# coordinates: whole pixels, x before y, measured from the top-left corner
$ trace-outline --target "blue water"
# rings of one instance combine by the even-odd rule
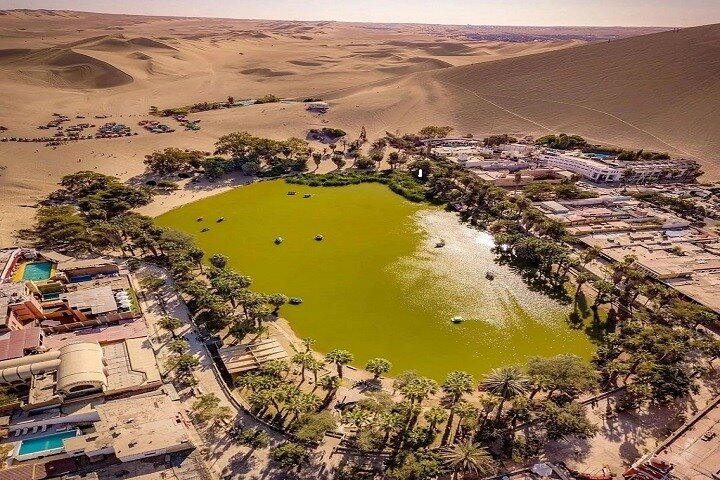
[[[67,438],[71,438],[76,436],[76,431],[72,431],[62,432],[40,437],[38,437],[22,441],[19,450],[19,455],[24,455],[42,452],[48,450],[63,448],[63,440]]]
[[[91,275],[85,275],[81,276],[73,277],[71,279],[71,283],[76,283],[81,282],[88,281],[93,279],[93,276]]]
[[[25,265],[23,273],[23,280],[36,281],[40,280],[44,280],[50,278],[52,267],[52,263],[48,262],[33,262]]]

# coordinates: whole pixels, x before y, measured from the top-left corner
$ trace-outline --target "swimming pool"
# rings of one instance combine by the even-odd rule
[[[32,281],[44,280],[50,278],[52,270],[52,262],[32,262],[25,264],[22,279]]]
[[[18,452],[18,457],[23,457],[28,458],[31,456],[35,458],[41,454],[51,454],[58,453],[64,449],[63,440],[77,436],[77,430],[72,430],[44,436],[32,438],[21,442]]]

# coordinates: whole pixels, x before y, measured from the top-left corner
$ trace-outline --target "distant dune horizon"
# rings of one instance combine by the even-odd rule
[[[13,232],[31,223],[35,203],[55,187],[59,177],[82,169],[94,170],[127,179],[142,173],[144,155],[169,146],[211,151],[219,135],[243,130],[281,140],[293,136],[305,138],[309,129],[325,126],[341,128],[356,138],[363,126],[372,139],[389,132],[415,132],[426,125],[450,125],[458,135],[577,133],[599,144],[663,151],[701,161],[708,180],[720,179],[720,81],[720,25],[667,30],[662,28],[569,27],[477,27],[437,25],[278,21],[161,17],[41,10],[0,11],[0,77],[5,93],[0,98],[0,126],[7,128],[2,137],[35,137],[48,134],[36,128],[50,120],[53,113],[92,118],[98,114],[128,125],[139,135],[117,139],[84,141],[51,148],[40,143],[0,142],[0,185],[7,207],[0,215],[0,239],[11,243]],[[147,118],[150,107],[169,108],[228,98],[256,98],[269,94],[291,99],[321,98],[330,103],[330,111],[322,117],[306,112],[302,104],[280,103],[201,113],[202,130],[153,135],[136,125]]]

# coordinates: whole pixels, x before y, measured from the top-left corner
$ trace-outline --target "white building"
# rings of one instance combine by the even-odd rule
[[[568,152],[553,150],[548,150],[539,155],[539,159],[548,166],[553,166],[573,172],[593,182],[600,183],[610,183],[619,182],[623,176],[623,171],[619,168],[611,166],[603,162],[591,158],[579,152]]]

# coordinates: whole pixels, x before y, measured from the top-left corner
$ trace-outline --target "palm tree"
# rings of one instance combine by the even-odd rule
[[[373,358],[368,361],[365,366],[366,370],[374,375],[374,379],[376,380],[383,374],[387,373],[392,367],[392,363],[387,360],[383,358]]]
[[[343,365],[349,364],[354,360],[354,356],[349,351],[337,349],[331,351],[326,354],[325,359],[328,363],[334,363],[337,369],[338,377],[342,379],[343,377]]]
[[[173,353],[179,354],[183,354],[189,350],[189,346],[188,342],[182,339],[174,339],[167,343],[168,349]]]
[[[312,346],[315,342],[315,340],[311,338],[303,338],[302,340],[302,344],[304,345],[306,353],[310,351]]]
[[[593,275],[585,271],[581,271],[583,272],[579,272],[575,278],[575,282],[577,286],[574,296],[574,298],[577,298],[584,284],[590,281],[594,278]]]
[[[472,375],[463,371],[452,371],[447,376],[441,387],[443,391],[449,396],[450,412],[449,418],[443,438],[443,443],[447,442],[449,438],[454,418],[454,407],[462,398],[463,394],[472,392],[474,384],[474,380]]]
[[[170,332],[173,337],[175,337],[175,330],[179,328],[183,325],[182,321],[174,317],[169,316],[165,315],[157,323],[158,327],[162,329]]]
[[[415,377],[400,389],[402,395],[413,404],[417,403],[421,404],[424,400],[437,391],[438,385],[436,381],[425,377]]]
[[[439,406],[433,406],[424,413],[424,416],[428,423],[430,428],[434,432],[437,425],[449,419],[449,413],[443,408]]]
[[[197,247],[191,247],[188,251],[188,257],[192,260],[195,265],[199,267],[201,274],[203,271],[202,260],[205,254],[203,250]]]
[[[471,439],[465,442],[442,449],[441,456],[446,466],[452,471],[452,478],[456,479],[466,473],[469,473],[476,476],[487,476],[496,472],[496,465],[486,448],[482,447],[479,443],[473,443]]]
[[[324,367],[325,363],[313,357],[305,366],[307,370],[313,373],[314,380],[314,384],[317,385],[318,383],[318,374]]]
[[[292,363],[301,367],[301,383],[305,382],[305,370],[311,363],[314,359],[311,353],[307,352],[296,352],[291,359],[291,363]]]
[[[336,376],[326,376],[321,378],[319,383],[321,388],[327,392],[325,400],[326,404],[328,402],[332,395],[334,395],[337,390],[341,385],[341,381],[340,377]]]
[[[528,390],[529,378],[517,367],[512,366],[510,367],[503,367],[494,369],[486,375],[480,384],[480,388],[501,398],[495,418],[500,419],[501,412],[505,401],[512,397],[525,394]]]
[[[460,401],[453,408],[453,414],[458,416],[460,420],[457,429],[459,435],[465,426],[472,425],[472,421],[477,422],[479,412],[477,408],[473,405],[468,402]],[[476,423],[472,428],[478,425]]]

